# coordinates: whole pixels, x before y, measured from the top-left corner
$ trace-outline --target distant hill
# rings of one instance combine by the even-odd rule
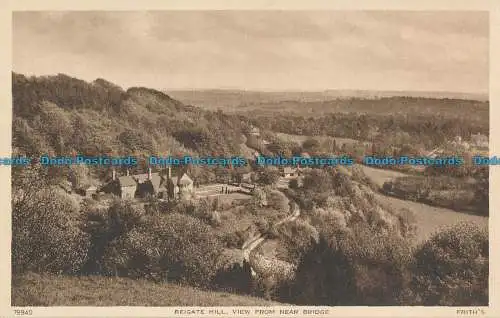
[[[482,101],[487,101],[489,98],[487,94],[462,93],[448,92],[428,92],[378,91],[356,90],[329,90],[317,92],[306,92],[294,91],[272,92],[237,90],[209,89],[211,90],[166,90],[167,93],[174,98],[179,100],[186,104],[196,105],[208,109],[219,109],[236,111],[242,107],[254,106],[261,104],[268,104],[286,102],[322,102],[343,99],[377,99],[393,97],[408,97],[421,98],[444,99],[452,99]]]
[[[232,156],[244,154],[241,145],[244,141],[242,135],[249,131],[251,124],[258,127],[267,134],[266,139],[273,142],[273,133],[280,132],[289,134],[315,136],[324,135],[361,140],[373,139],[376,135],[386,140],[398,132],[412,136],[411,142],[420,142],[431,147],[458,135],[467,140],[471,133],[489,134],[489,101],[423,97],[329,98],[339,92],[314,93],[308,92],[250,92],[215,90],[202,92],[167,93],[144,87],[133,87],[126,90],[103,79],[88,82],[63,74],[51,76],[29,77],[12,72],[13,112],[13,148],[16,153],[32,156],[46,154],[67,156],[75,153],[91,156],[135,156],[144,158],[151,155],[164,156],[173,155]],[[146,165],[144,160],[138,164],[137,171],[144,171]],[[98,178],[105,177],[109,169],[101,169]],[[208,174],[199,180],[208,180],[212,177]]]

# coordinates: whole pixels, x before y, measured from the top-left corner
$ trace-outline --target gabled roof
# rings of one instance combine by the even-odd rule
[[[136,186],[136,181],[130,176],[122,176],[118,178],[119,185],[122,187]]]
[[[178,183],[180,185],[185,185],[192,184],[193,182],[193,181],[185,172],[179,180]]]
[[[138,183],[142,183],[146,182],[149,178],[149,177],[148,173],[144,173],[142,174],[137,174],[132,176]],[[154,176],[159,176],[159,173],[155,172],[156,173],[152,173],[151,175],[152,179]]]
[[[151,183],[155,192],[158,192],[162,179],[158,174],[154,174],[154,172],[151,177],[151,180],[149,180]]]

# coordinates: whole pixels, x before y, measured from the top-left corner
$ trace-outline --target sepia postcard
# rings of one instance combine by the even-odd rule
[[[500,4],[493,1],[249,1],[86,1],[11,1],[2,8],[2,98],[0,171],[2,183],[2,317],[422,317],[498,317],[498,257],[492,245],[496,231],[495,207],[499,206],[495,171],[500,162],[500,147],[495,146],[500,97]]]

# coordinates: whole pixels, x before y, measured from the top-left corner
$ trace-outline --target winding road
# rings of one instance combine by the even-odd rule
[[[267,238],[260,233],[253,236],[247,240],[243,243],[241,248],[243,255],[245,261],[249,262],[250,258],[251,252],[265,242]],[[296,220],[300,215],[300,207],[294,202],[289,203],[290,209],[290,214],[286,217],[275,224],[275,225],[279,225],[288,222],[292,222]],[[256,273],[252,267],[251,269],[252,275],[255,277]]]

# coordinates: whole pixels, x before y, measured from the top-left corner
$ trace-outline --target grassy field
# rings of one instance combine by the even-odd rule
[[[376,183],[379,186],[381,186],[386,182],[398,177],[403,177],[408,175],[401,172],[400,172],[392,170],[387,170],[374,168],[362,165],[359,166],[362,167],[362,168],[366,176]]]
[[[421,203],[411,201],[403,200],[393,197],[377,194],[378,199],[397,209],[403,208],[407,208],[413,211],[416,217],[417,229],[417,235],[416,239],[417,243],[425,240],[436,231],[444,226],[448,226],[463,221],[477,224],[481,226],[488,226],[489,217],[474,215],[464,212],[460,212],[449,209],[431,206]],[[382,186],[383,183],[397,177],[407,176],[400,172],[388,170],[377,169],[365,166],[362,166],[363,170],[367,176],[371,179],[378,185]]]
[[[329,139],[335,140],[338,146],[342,146],[342,144],[350,145],[358,143],[359,141],[354,139],[346,138],[335,137],[325,136],[314,136],[298,135],[282,133],[276,133],[276,134],[279,138],[287,141],[291,141],[296,142],[300,144],[304,141],[311,138],[316,139],[320,141],[323,141]]]
[[[397,209],[406,208],[412,210],[415,214],[417,225],[417,234],[416,241],[420,242],[428,238],[430,235],[444,226],[448,226],[463,221],[477,224],[481,226],[488,226],[488,217],[474,215],[464,212],[460,212],[449,209],[431,206],[421,203],[411,201],[403,200],[393,197],[377,194],[379,199]],[[380,186],[385,182],[397,177],[405,176],[407,175],[400,172],[387,170],[377,169],[365,166],[362,166],[363,170],[367,176]]]
[[[397,209],[406,208],[414,212],[416,218],[417,228],[416,244],[429,238],[429,236],[446,226],[450,226],[460,222],[474,223],[480,226],[488,227],[489,218],[487,217],[470,214],[463,212],[459,212],[444,208],[435,207],[420,203],[377,194],[379,200],[388,204]]]
[[[172,284],[158,284],[145,280],[135,280],[123,278],[110,278],[94,276],[86,277],[73,277],[49,275],[41,275],[30,273],[22,277],[13,278],[11,306],[276,306],[281,304],[254,297],[236,295],[228,293],[204,291],[189,287],[185,287]]]

